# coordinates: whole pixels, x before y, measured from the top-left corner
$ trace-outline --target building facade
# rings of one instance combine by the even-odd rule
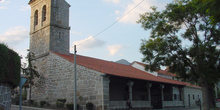
[[[101,109],[110,110],[123,109],[128,107],[126,103],[129,98],[134,108],[146,109],[178,107],[188,107],[197,106],[196,103],[202,97],[200,88],[187,83],[163,77],[158,72],[150,73],[140,69],[144,67],[139,65],[139,67],[132,65],[125,65],[99,59],[78,55],[76,56],[76,67],[77,75],[77,104],[79,104],[81,109],[85,108],[85,106],[89,101],[95,105],[94,109],[101,110]],[[74,55],[69,52],[69,32],[70,28],[69,23],[69,9],[70,5],[64,0],[30,0],[29,4],[31,8],[30,43],[30,51],[35,54],[36,58],[32,63],[37,67],[37,71],[40,73],[40,77],[35,79],[35,85],[32,91],[32,97],[36,102],[45,101],[54,106],[55,106],[57,99],[66,99],[68,103],[73,103],[74,85]]]

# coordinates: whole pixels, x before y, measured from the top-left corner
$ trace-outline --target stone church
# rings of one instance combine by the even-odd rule
[[[152,73],[144,71],[144,64],[138,62],[134,62],[130,65],[126,65],[80,55],[76,55],[77,87],[77,104],[79,104],[81,109],[85,108],[86,103],[90,102],[94,104],[94,110],[114,110],[127,108],[126,103],[128,99],[131,101],[133,108],[145,109],[183,107],[196,107],[198,100],[202,100],[202,93],[200,87],[176,80],[174,80],[174,75],[164,70]],[[45,101],[55,106],[57,99],[66,99],[68,103],[73,103],[74,85],[74,55],[69,52],[70,33],[69,18],[69,9],[70,5],[64,0],[30,0],[29,5],[31,6],[30,29],[30,51],[34,53],[37,58],[33,62],[41,76],[35,80],[35,85],[32,91],[32,99],[38,102],[41,101]]]

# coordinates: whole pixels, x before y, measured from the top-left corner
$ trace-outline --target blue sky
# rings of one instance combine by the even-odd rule
[[[136,23],[139,17],[139,14],[150,11],[150,6],[155,6],[160,9],[164,9],[167,3],[173,2],[170,0],[95,0],[91,1],[85,0],[65,0],[71,5],[70,10],[70,17],[69,21],[71,29],[70,34],[70,48],[75,44],[77,45],[77,54],[83,55],[110,61],[116,61],[121,59],[125,59],[130,62],[137,61],[141,62],[142,55],[139,51],[141,39],[148,39],[149,31],[144,30],[141,25]],[[27,52],[26,51],[29,47],[30,13],[30,8],[28,4],[29,0],[0,0],[0,42],[3,42],[22,56],[25,57]],[[103,30],[110,26],[111,25],[111,27],[104,31]],[[118,20],[119,21],[113,25],[112,24]],[[72,48],[71,50],[72,54],[73,52]],[[141,4],[137,6],[140,2]],[[135,8],[133,7],[138,6]]]

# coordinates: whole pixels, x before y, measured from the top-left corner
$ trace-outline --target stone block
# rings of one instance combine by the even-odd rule
[[[90,98],[88,99],[92,100],[96,100],[96,96],[90,96]]]
[[[5,94],[4,93],[4,97],[3,100],[6,101],[7,100],[7,96],[9,95]]]

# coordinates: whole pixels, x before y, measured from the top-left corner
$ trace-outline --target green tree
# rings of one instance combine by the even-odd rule
[[[220,28],[219,22],[212,23],[212,18],[204,11],[199,10],[198,4],[196,2],[188,0],[181,0],[174,2],[167,5],[165,10],[161,11],[157,11],[155,7],[152,7],[152,12],[148,12],[144,14],[140,15],[140,20],[137,22],[143,25],[141,26],[146,30],[151,30],[150,39],[147,40],[143,39],[141,44],[140,51],[144,56],[143,61],[150,65],[145,68],[153,71],[162,66],[169,66],[169,71],[174,73],[183,80],[199,84],[201,86],[203,94],[203,104],[204,110],[208,110],[213,107],[215,107],[214,92],[214,88],[215,84],[219,81],[220,75],[220,48],[219,50],[220,42]]]
[[[14,88],[18,86],[20,81],[20,70],[21,72],[20,67],[21,67],[20,56],[14,51],[10,49],[4,44],[0,43],[0,84],[3,83],[9,84],[12,88]]]
[[[29,52],[26,58],[28,61],[28,65],[29,66],[25,67],[22,68],[23,72],[28,78],[26,83],[29,84],[29,89],[30,87],[29,92],[29,104],[31,104],[31,93],[32,87],[34,84],[34,79],[35,77],[39,77],[40,76],[37,70],[35,69],[37,69],[35,65],[34,67],[32,63],[35,59],[35,54],[29,51]]]
[[[193,2],[195,3],[192,5],[197,6],[197,11],[202,12],[200,13],[205,13],[208,17],[209,15],[209,19],[211,20],[211,23],[219,23],[220,21],[220,7],[219,9],[220,5],[220,0],[194,0]]]

